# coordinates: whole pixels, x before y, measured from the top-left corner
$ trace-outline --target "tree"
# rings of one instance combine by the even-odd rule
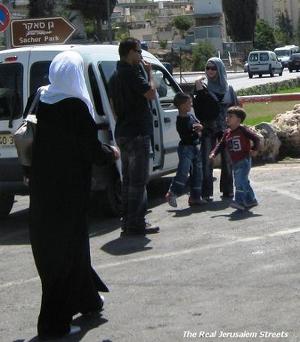
[[[277,26],[275,30],[275,35],[279,46],[280,45],[284,45],[292,43],[294,38],[294,35],[292,23],[287,12],[288,11],[283,12],[278,14],[277,19]]]
[[[84,17],[91,19],[95,21],[96,30],[96,35],[100,41],[102,39],[102,21],[107,20],[111,15],[116,4],[117,0],[83,0],[85,1],[79,0],[71,0],[70,9],[76,9],[81,11]]]
[[[183,39],[184,37],[184,32],[188,30],[193,24],[192,20],[190,17],[182,15],[183,16],[178,16],[173,19],[173,25],[179,30],[182,37]]]
[[[299,46],[300,44],[300,18],[299,16],[297,27],[296,36],[298,43]]]
[[[270,26],[266,21],[258,19],[256,25],[255,29],[254,42],[254,48],[260,50],[272,50],[276,47],[276,42],[273,29]]]
[[[206,42],[200,42],[194,47],[192,51],[193,69],[194,71],[203,70],[205,69],[205,66],[208,59],[214,56],[216,52],[214,47],[208,42],[204,41]]]
[[[54,10],[56,6],[56,1],[54,0],[30,0],[28,5],[29,15],[30,18],[49,17],[50,15],[50,17],[54,15]]]
[[[223,0],[223,6],[228,34],[230,35],[233,41],[253,41],[254,34],[256,21],[257,5],[257,0]]]

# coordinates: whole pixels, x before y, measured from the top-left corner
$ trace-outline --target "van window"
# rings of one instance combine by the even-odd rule
[[[286,50],[277,50],[279,51],[275,51],[276,55],[279,57],[290,56],[290,51]]]
[[[258,53],[252,53],[251,55],[250,53],[249,60],[249,61],[253,62],[257,62],[258,60]]]
[[[269,56],[268,53],[260,53],[260,61],[264,62],[269,60]]]
[[[102,77],[103,78],[106,89],[107,91],[107,88],[108,82],[112,75],[116,69],[117,63],[117,61],[104,61],[99,64],[99,70]]]
[[[105,115],[103,108],[101,96],[98,86],[96,76],[93,69],[92,65],[89,65],[88,70],[89,80],[93,97],[96,111],[98,115],[103,116]]]
[[[23,109],[23,68],[22,64],[18,63],[12,63],[10,64],[0,64],[0,120],[9,120],[10,122],[14,119],[21,117]]]
[[[36,92],[38,88],[44,85],[48,85],[50,82],[48,76],[49,78],[49,68],[51,61],[41,61],[43,62],[39,62],[33,63],[30,69],[30,95],[34,94]]]
[[[176,93],[180,91],[180,89],[172,77],[164,70],[158,66],[152,63],[152,76],[156,85],[157,90],[161,104],[166,103],[170,104],[171,101],[173,104],[173,99]],[[116,68],[117,62],[115,61],[103,61],[99,66],[99,70],[105,82],[106,87],[109,80]]]
[[[152,65],[152,75],[154,83],[156,87],[159,98],[161,104],[173,102],[174,97],[176,93],[180,91],[179,87],[177,85],[167,72],[166,72],[158,66],[156,65]]]

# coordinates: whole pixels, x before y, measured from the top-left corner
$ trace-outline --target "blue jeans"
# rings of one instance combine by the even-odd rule
[[[149,177],[150,138],[150,136],[139,136],[134,138],[121,137],[117,138],[117,143],[120,149],[122,166],[122,210],[123,228],[130,230],[144,229],[146,224],[145,220],[145,216],[147,208],[147,194],[146,187]]]
[[[250,172],[251,166],[251,159],[250,157],[241,160],[233,164],[233,168],[235,187],[235,201],[240,204],[246,206],[256,201],[255,195],[252,188],[248,177]]]
[[[195,146],[191,145],[187,145],[179,144],[177,151],[178,152],[179,162],[176,174],[174,178],[170,187],[170,191],[177,195],[182,194],[187,183],[189,175],[190,173],[190,193],[191,199],[199,200],[201,196],[202,182],[202,162],[200,145]]]

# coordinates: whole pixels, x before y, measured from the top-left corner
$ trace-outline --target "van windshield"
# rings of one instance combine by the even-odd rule
[[[278,50],[280,51],[275,51],[275,52],[278,58],[279,57],[290,56],[290,51],[288,50]]]
[[[22,103],[23,95],[23,68],[21,64],[17,63],[10,64],[0,64],[0,120],[9,120],[10,122],[14,119],[21,117],[23,110],[23,101]]]

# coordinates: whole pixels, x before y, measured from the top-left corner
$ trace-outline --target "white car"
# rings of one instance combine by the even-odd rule
[[[18,162],[17,153],[12,136],[23,120],[22,114],[28,98],[32,94],[42,85],[49,83],[48,78],[49,65],[56,54],[68,50],[77,51],[82,57],[84,61],[84,73],[88,89],[97,114],[95,119],[98,127],[98,136],[101,141],[108,144],[114,144],[114,129],[115,123],[107,91],[107,84],[110,77],[113,73],[119,59],[118,46],[114,45],[47,45],[43,46],[34,46],[0,51],[0,218],[9,215],[16,194],[28,194],[28,188],[23,184],[22,169]],[[178,139],[176,128],[176,120],[178,112],[173,103],[174,95],[181,90],[177,83],[158,59],[148,52],[143,50],[142,54],[144,59],[152,65],[152,75],[157,87],[157,96],[151,105],[154,132],[151,156],[149,160],[150,164],[150,174],[151,178],[159,177],[176,169],[178,161],[177,153]],[[120,162],[112,167],[95,167],[92,180],[92,190],[96,196],[101,189],[101,196],[106,196],[107,200],[103,202],[112,214],[118,215],[120,208]]]
[[[255,75],[259,75],[260,78],[264,74],[268,74],[271,76],[269,77],[274,77],[274,74],[280,74],[278,75],[282,77],[283,67],[281,63],[278,59],[275,53],[271,51],[253,51],[249,53],[248,60],[248,72],[249,78],[252,78],[254,74]]]

